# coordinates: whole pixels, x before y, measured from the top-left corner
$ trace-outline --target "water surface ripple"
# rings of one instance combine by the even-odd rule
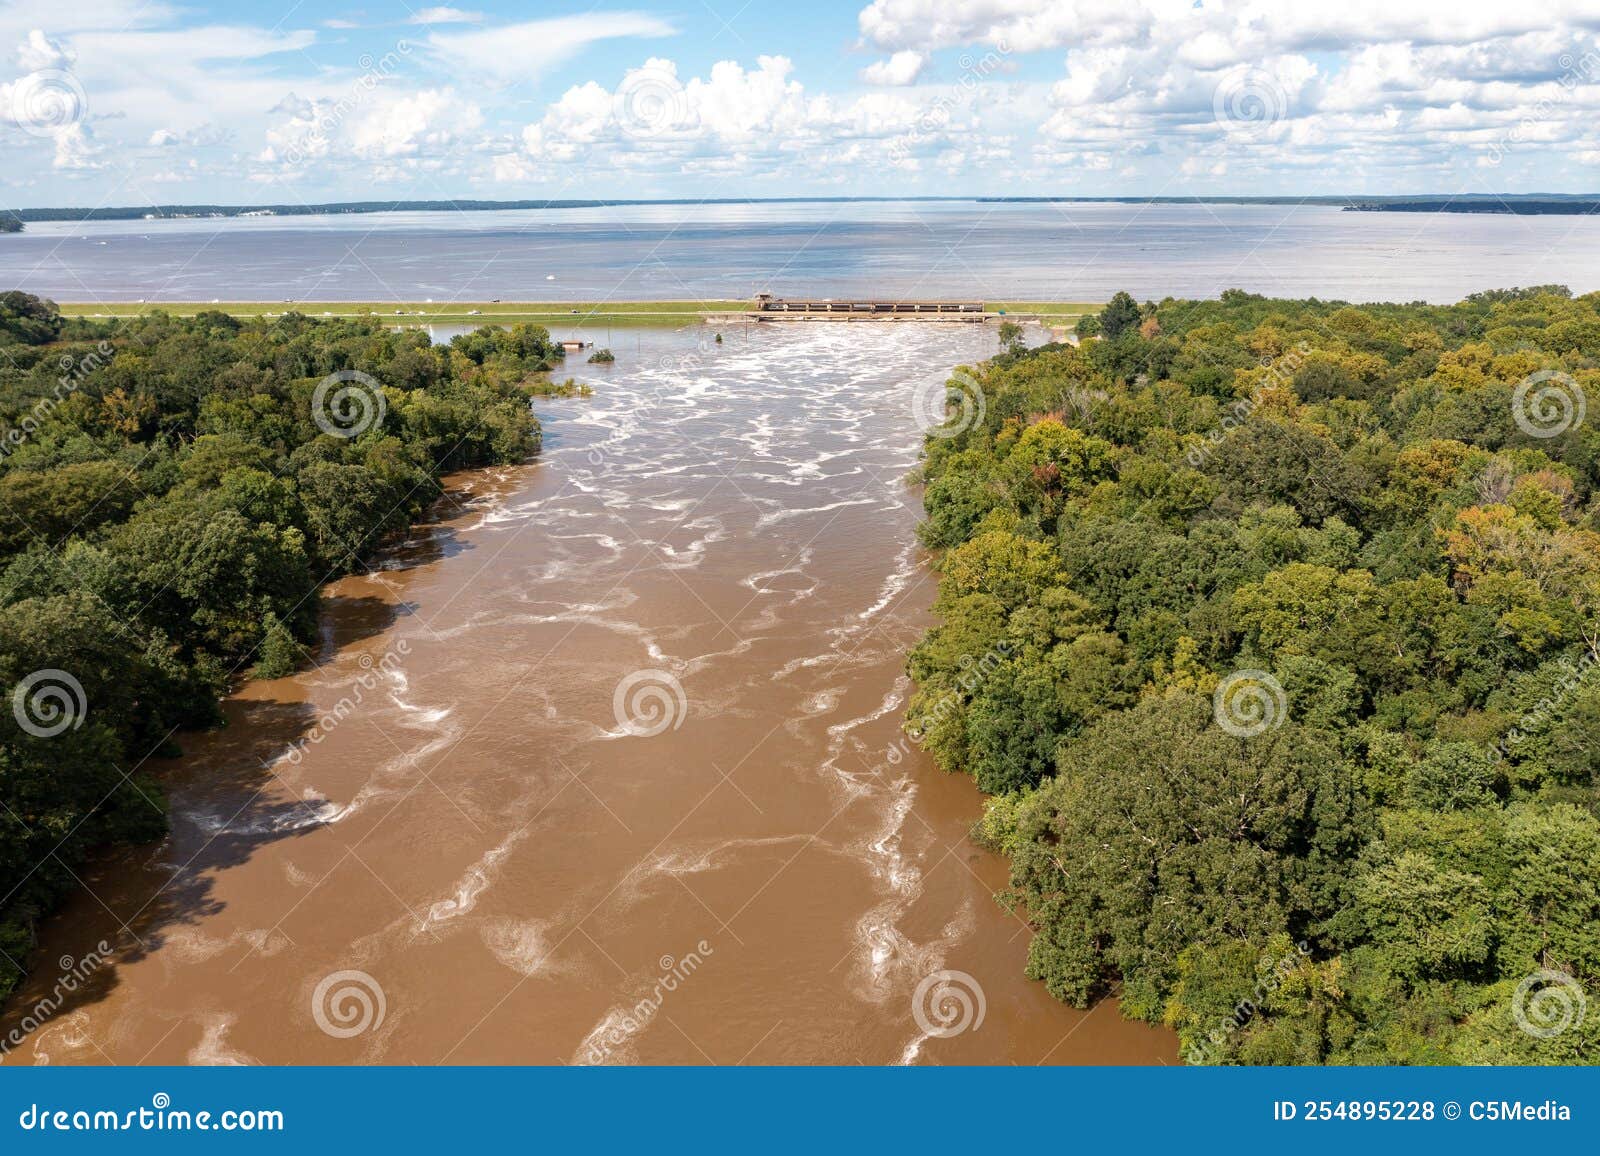
[[[293,678],[251,685],[227,704],[228,728],[192,738],[168,780],[175,820],[169,841],[93,872],[85,894],[47,925],[24,1006],[49,985],[52,960],[114,940],[118,958],[12,1056],[10,1063],[618,1063],[1175,1062],[1171,1035],[1122,1020],[1113,1002],[1080,1014],[1022,977],[1028,930],[993,902],[1005,865],[967,840],[980,800],[969,781],[941,773],[917,750],[890,762],[907,693],[903,654],[926,627],[935,582],[914,536],[919,501],[902,480],[920,452],[911,401],[915,387],[993,351],[992,328],[930,325],[775,325],[734,332],[718,347],[703,328],[628,336],[613,367],[574,366],[596,396],[539,405],[548,444],[527,466],[458,477],[437,518],[373,568],[330,589],[319,666]],[[945,1037],[931,984],[969,985],[985,1014]]]

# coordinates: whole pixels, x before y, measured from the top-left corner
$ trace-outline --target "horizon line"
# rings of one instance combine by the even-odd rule
[[[1146,194],[1085,195],[1081,194],[1011,195],[977,194],[911,195],[833,195],[622,198],[557,198],[495,199],[463,198],[392,198],[301,203],[177,201],[141,205],[99,206],[51,205],[0,209],[0,214],[24,222],[142,218],[150,216],[257,213],[279,215],[324,215],[337,212],[434,211],[492,211],[631,206],[837,203],[1131,203],[1164,204],[1232,203],[1277,204],[1400,204],[1412,202],[1569,202],[1600,201],[1600,192],[1580,193],[1473,193],[1382,194],[1322,193],[1300,195],[1215,193],[1176,195]]]

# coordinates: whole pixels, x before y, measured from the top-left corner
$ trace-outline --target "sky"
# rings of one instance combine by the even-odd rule
[[[461,8],[371,0],[225,0],[194,6],[160,0],[0,0],[0,204],[11,207],[221,203],[312,203],[334,200],[966,195],[1093,196],[1386,193],[1600,192],[1600,0],[1340,0],[1336,3],[1200,0],[685,0],[675,4],[464,1]]]

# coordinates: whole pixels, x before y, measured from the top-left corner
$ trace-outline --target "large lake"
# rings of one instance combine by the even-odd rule
[[[1214,296],[1230,286],[1279,296],[1450,302],[1484,288],[1563,282],[1579,293],[1600,288],[1600,219],[1589,217],[1344,212],[1324,206],[1057,204],[887,202],[637,206],[579,209],[30,224],[22,235],[0,237],[0,288],[17,288],[67,301],[350,300],[450,300],[729,299],[764,291],[800,294],[981,297],[990,300],[1102,300],[1121,288],[1142,298]]]

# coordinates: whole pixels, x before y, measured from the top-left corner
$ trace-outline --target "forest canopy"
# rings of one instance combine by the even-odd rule
[[[0,683],[7,700],[0,708],[0,998],[16,984],[39,921],[93,851],[160,836],[166,816],[152,761],[175,753],[174,732],[218,722],[218,700],[236,677],[286,675],[316,640],[317,590],[325,582],[358,568],[386,538],[404,531],[441,493],[440,476],[450,470],[523,460],[539,443],[528,392],[562,355],[542,327],[487,328],[438,348],[424,332],[388,330],[375,320],[320,320],[297,314],[245,322],[216,311],[185,319],[159,313],[106,323],[63,319],[50,301],[13,291],[0,295]]]
[[[942,552],[937,624],[912,653],[909,729],[945,769],[970,774],[991,797],[978,834],[1012,859],[1010,902],[1033,922],[1028,972],[1074,1005],[1117,993],[1125,1014],[1176,1028],[1186,1060],[1205,1063],[1593,1063],[1600,1059],[1600,1015],[1582,1013],[1600,978],[1600,841],[1595,772],[1600,730],[1600,502],[1600,434],[1585,419],[1587,397],[1600,397],[1600,297],[1549,286],[1480,294],[1451,307],[1273,300],[1232,290],[1217,300],[1138,304],[1125,294],[1078,331],[1083,343],[1008,352],[952,381],[964,416],[926,438],[923,540]]]

